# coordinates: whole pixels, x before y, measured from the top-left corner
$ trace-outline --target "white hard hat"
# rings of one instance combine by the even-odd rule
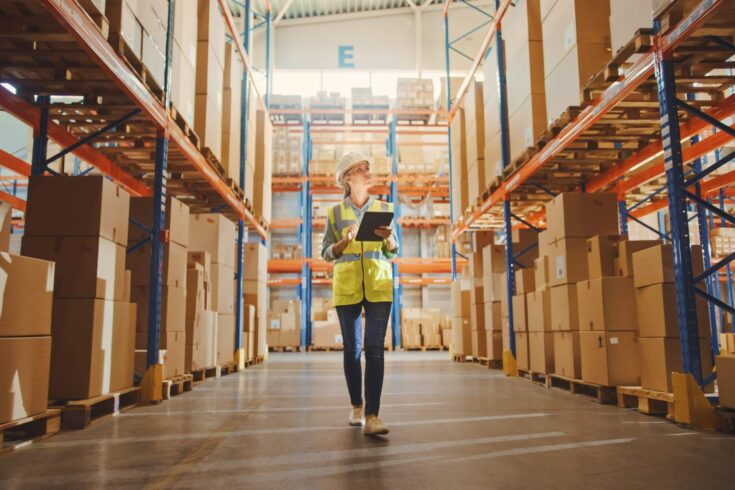
[[[349,152],[342,156],[337,163],[336,170],[336,177],[337,183],[342,184],[344,175],[355,166],[363,162],[367,163],[370,167],[370,161],[366,156],[356,152]]]

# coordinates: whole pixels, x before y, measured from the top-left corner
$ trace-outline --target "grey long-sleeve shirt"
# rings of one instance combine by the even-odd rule
[[[341,239],[336,235],[332,226],[327,223],[322,244],[322,250],[321,254],[322,258],[328,262],[336,260],[333,250],[333,245]],[[364,214],[376,198],[370,197],[363,207],[358,207],[347,197],[344,201],[345,206],[350,206],[356,216],[358,227]],[[392,237],[395,244],[396,242],[396,249],[392,251],[388,251],[385,242],[383,246],[383,252],[389,260],[397,255],[399,244],[393,231]]]

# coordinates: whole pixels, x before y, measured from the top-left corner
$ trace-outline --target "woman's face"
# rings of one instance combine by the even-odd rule
[[[349,184],[351,188],[369,188],[372,184],[370,172],[368,163],[364,162],[357,165],[350,170],[345,177],[345,181]]]

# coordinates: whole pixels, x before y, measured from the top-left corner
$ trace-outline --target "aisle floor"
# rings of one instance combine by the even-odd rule
[[[604,406],[474,365],[449,362],[447,353],[388,353],[381,417],[392,430],[386,438],[365,438],[360,429],[347,426],[349,406],[339,353],[271,354],[268,363],[196,386],[194,390],[158,406],[137,408],[97,423],[82,432],[66,432],[32,446],[0,456],[0,488],[287,488],[373,488],[504,488],[646,488],[734,488],[735,480],[732,463],[735,438],[714,432],[689,432],[663,420],[612,406]]]

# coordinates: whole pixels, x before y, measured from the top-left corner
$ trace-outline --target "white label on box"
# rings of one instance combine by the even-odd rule
[[[561,279],[565,277],[566,273],[565,272],[565,255],[561,255],[556,257],[556,275],[557,279]]]
[[[619,344],[619,339],[616,337],[611,337],[609,340],[609,341],[611,345],[615,345]]]
[[[338,344],[343,344],[343,338],[341,334],[336,334],[335,337],[335,343]]]
[[[564,50],[566,51],[570,49],[575,43],[576,34],[575,29],[575,25],[573,21],[566,29],[564,35]]]

